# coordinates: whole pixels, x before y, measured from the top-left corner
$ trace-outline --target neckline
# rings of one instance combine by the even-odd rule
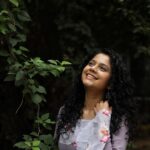
[[[78,120],[83,121],[84,121],[88,122],[94,120],[95,118],[95,117],[91,119],[86,119],[82,118]]]

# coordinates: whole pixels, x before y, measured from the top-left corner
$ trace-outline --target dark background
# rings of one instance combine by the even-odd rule
[[[130,68],[131,74],[135,84],[135,91],[134,96],[139,104],[138,109],[138,126],[137,133],[134,144],[136,150],[146,150],[150,149],[150,114],[149,116],[150,110],[149,108],[150,104],[150,26],[150,0],[111,0],[113,1],[105,0],[42,0],[44,1],[36,0],[25,1],[26,8],[32,20],[28,25],[28,31],[26,47],[30,50],[30,56],[33,57],[38,56],[45,60],[51,59],[66,60],[72,62],[72,68],[68,68],[65,73],[62,74],[60,78],[55,78],[51,77],[46,79],[41,79],[41,83],[47,88],[48,93],[46,97],[47,99],[47,103],[42,105],[42,112],[50,112],[53,119],[56,119],[56,115],[60,106],[63,104],[65,97],[71,85],[71,82],[80,64],[85,56],[95,47],[107,47],[115,50],[122,55]],[[21,89],[17,88],[14,88],[14,83],[7,83],[3,81],[5,75],[1,74],[0,79],[0,85],[1,95],[0,102],[0,143],[1,147],[0,149],[7,150],[13,149],[12,145],[25,133],[29,133],[32,127],[35,109],[27,103],[24,103],[21,109],[16,116],[15,111],[20,103]]]

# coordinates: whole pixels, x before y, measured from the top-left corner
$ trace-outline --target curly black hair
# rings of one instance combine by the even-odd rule
[[[129,140],[131,140],[133,136],[133,131],[135,123],[134,124],[135,118],[134,117],[136,108],[135,107],[135,102],[132,97],[133,93],[133,83],[132,81],[128,70],[120,55],[114,51],[110,49],[105,48],[100,50],[98,49],[93,50],[86,58],[80,68],[80,70],[75,79],[74,82],[72,90],[69,95],[62,109],[60,114],[58,116],[58,124],[57,131],[56,131],[59,138],[59,135],[65,133],[69,130],[70,130],[77,125],[76,124],[77,120],[81,117],[83,112],[82,111],[84,106],[85,94],[85,90],[83,84],[81,80],[81,74],[83,69],[93,57],[97,54],[102,53],[107,55],[110,57],[110,61],[112,69],[112,72],[111,77],[109,83],[109,90],[106,91],[104,100],[107,99],[109,103],[110,106],[112,106],[112,113],[110,127],[110,131],[111,137],[120,127],[123,117],[128,128],[128,132]]]

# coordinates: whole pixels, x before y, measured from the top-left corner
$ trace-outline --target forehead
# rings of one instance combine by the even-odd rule
[[[97,62],[98,63],[102,63],[110,66],[110,57],[108,55],[101,53],[97,54],[90,60],[93,60]]]

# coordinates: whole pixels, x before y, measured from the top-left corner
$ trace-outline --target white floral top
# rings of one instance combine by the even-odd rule
[[[107,141],[110,139],[110,134],[109,130],[111,114],[110,112],[104,109],[103,109],[96,114],[96,117],[91,120],[79,119],[74,130],[74,134],[70,131],[67,133],[60,135],[59,142],[59,149],[62,150],[99,150],[103,150]],[[65,146],[68,145],[68,148]]]

